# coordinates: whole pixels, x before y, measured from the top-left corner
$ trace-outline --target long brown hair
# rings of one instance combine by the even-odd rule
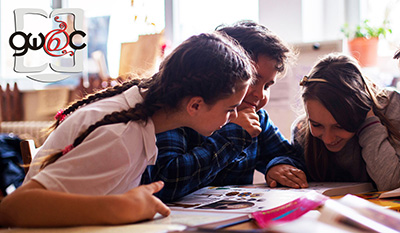
[[[302,96],[304,103],[311,99],[319,101],[332,115],[338,124],[346,131],[356,133],[365,119],[368,112],[372,109],[377,117],[379,117],[382,123],[388,130],[390,137],[400,139],[400,133],[384,115],[381,110],[385,107],[380,101],[387,102],[388,97],[385,91],[380,89],[377,85],[363,75],[359,66],[356,60],[349,56],[342,54],[333,53],[326,56],[318,61],[311,70],[303,83]],[[320,139],[313,137],[310,131],[308,119],[303,124],[296,140],[304,146],[304,151],[307,168],[312,180],[329,181],[336,175],[329,168],[331,153]]]
[[[155,112],[161,110],[172,111],[178,108],[181,101],[186,97],[200,96],[204,99],[205,103],[211,105],[221,99],[226,98],[245,87],[248,83],[255,75],[255,69],[250,59],[245,51],[234,42],[219,33],[214,33],[210,34],[202,34],[190,37],[174,50],[161,64],[158,73],[154,74],[151,78],[143,80],[132,80],[106,90],[87,97],[71,105],[63,111],[67,116],[76,110],[86,105],[102,99],[117,95],[136,85],[141,89],[146,89],[146,94],[142,103],[138,103],[135,107],[123,111],[110,113],[92,125],[77,137],[72,144],[73,148],[77,147],[92,132],[99,127],[110,124],[121,123],[127,123],[130,121],[141,121],[145,123]],[[41,169],[54,162],[63,155],[62,151],[46,156],[41,166]],[[53,126],[55,130],[60,123],[58,119]]]

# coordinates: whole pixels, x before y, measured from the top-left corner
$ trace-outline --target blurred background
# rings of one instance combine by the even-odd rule
[[[394,53],[400,46],[400,0],[394,0],[205,0],[41,0],[0,0],[0,83],[1,127],[3,132],[13,122],[37,122],[50,121],[55,113],[71,101],[95,90],[114,85],[125,78],[126,73],[131,72],[144,76],[154,73],[163,57],[184,40],[192,35],[212,31],[220,24],[230,24],[243,19],[253,20],[266,26],[299,51],[298,59],[285,76],[272,87],[270,103],[265,107],[273,120],[286,137],[290,138],[290,125],[300,112],[301,106],[298,94],[299,90],[298,83],[320,56],[332,52],[350,53],[348,43],[353,38],[344,32],[344,28],[355,28],[365,22],[372,26],[388,28],[387,34],[379,37],[377,56],[374,62],[363,64],[363,71],[371,78],[383,86],[398,87],[397,82],[399,75],[398,62],[392,59]],[[74,36],[74,44],[87,44],[83,51],[83,67],[81,72],[71,73],[68,78],[55,82],[43,82],[28,78],[29,74],[15,72],[15,52],[10,45],[10,37],[16,31],[14,10],[21,8],[34,8],[41,9],[48,13],[59,8],[80,8],[84,11],[83,30],[87,36]],[[65,67],[74,65],[73,57],[67,56],[49,60],[49,56],[44,56],[44,50],[29,50],[24,56],[24,65],[28,67],[39,66],[49,61]],[[55,22],[37,15],[31,14],[24,17],[24,31],[33,33],[32,39],[41,32],[45,34],[54,28]],[[76,21],[70,14],[61,17],[68,25],[67,32],[72,32]],[[23,46],[24,42],[21,37],[16,37],[14,43],[18,46]],[[44,72],[52,72],[48,66]],[[27,126],[21,126],[24,132]]]

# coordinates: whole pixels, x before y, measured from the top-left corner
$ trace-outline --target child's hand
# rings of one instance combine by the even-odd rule
[[[168,216],[171,212],[169,208],[160,200],[152,194],[161,190],[164,185],[163,181],[159,181],[146,185],[141,185],[137,187],[132,189],[123,195],[128,199],[128,203],[126,203],[129,207],[129,214],[130,222],[134,222],[142,220],[151,219],[155,216],[156,213],[159,213],[164,216]]]
[[[301,170],[294,167],[290,165],[284,164],[279,164],[270,168],[266,175],[266,179],[267,183],[270,187],[275,187],[279,184],[293,188],[306,188],[309,186],[308,185],[305,173]]]
[[[256,113],[254,108],[246,108],[238,112],[238,117],[230,122],[237,124],[246,130],[251,136],[251,137],[255,137],[259,135],[261,133],[261,129],[259,120],[259,116]]]

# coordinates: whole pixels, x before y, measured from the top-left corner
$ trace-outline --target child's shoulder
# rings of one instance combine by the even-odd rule
[[[400,91],[394,88],[385,88],[382,92],[382,94],[377,96],[380,103],[381,104],[385,106],[385,108],[389,108],[394,109],[392,108],[397,108],[400,110]]]
[[[400,99],[400,91],[398,89],[392,88],[387,88],[386,90],[389,96],[398,100]]]
[[[398,116],[399,116],[400,112],[400,93],[398,90],[391,88],[387,88],[383,91],[385,91],[386,97],[382,99],[382,97],[379,102],[383,105],[383,110],[382,110],[386,118],[392,122],[399,127],[400,127],[400,120]]]

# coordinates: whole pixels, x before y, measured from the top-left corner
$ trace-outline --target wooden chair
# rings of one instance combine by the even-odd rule
[[[34,140],[28,139],[29,140],[24,140],[20,142],[21,153],[23,162],[24,165],[28,165],[31,163],[32,159],[35,155],[38,149],[35,145]],[[24,167],[25,174],[28,172],[29,168],[30,167]]]
[[[13,88],[12,90],[11,87],[10,83],[7,83],[6,87],[4,90],[0,85],[0,110],[1,114],[0,119],[2,121],[19,121],[23,119],[22,94],[19,90],[17,83],[14,83]]]
[[[110,87],[112,87],[124,81],[123,79],[119,77],[115,79],[113,79],[109,77],[103,80],[100,76],[96,75],[90,75],[86,84],[85,81],[83,77],[80,78],[80,81],[77,87],[73,90],[72,91],[70,95],[70,102],[74,102],[78,99],[80,99],[88,94],[91,94],[97,91]]]

